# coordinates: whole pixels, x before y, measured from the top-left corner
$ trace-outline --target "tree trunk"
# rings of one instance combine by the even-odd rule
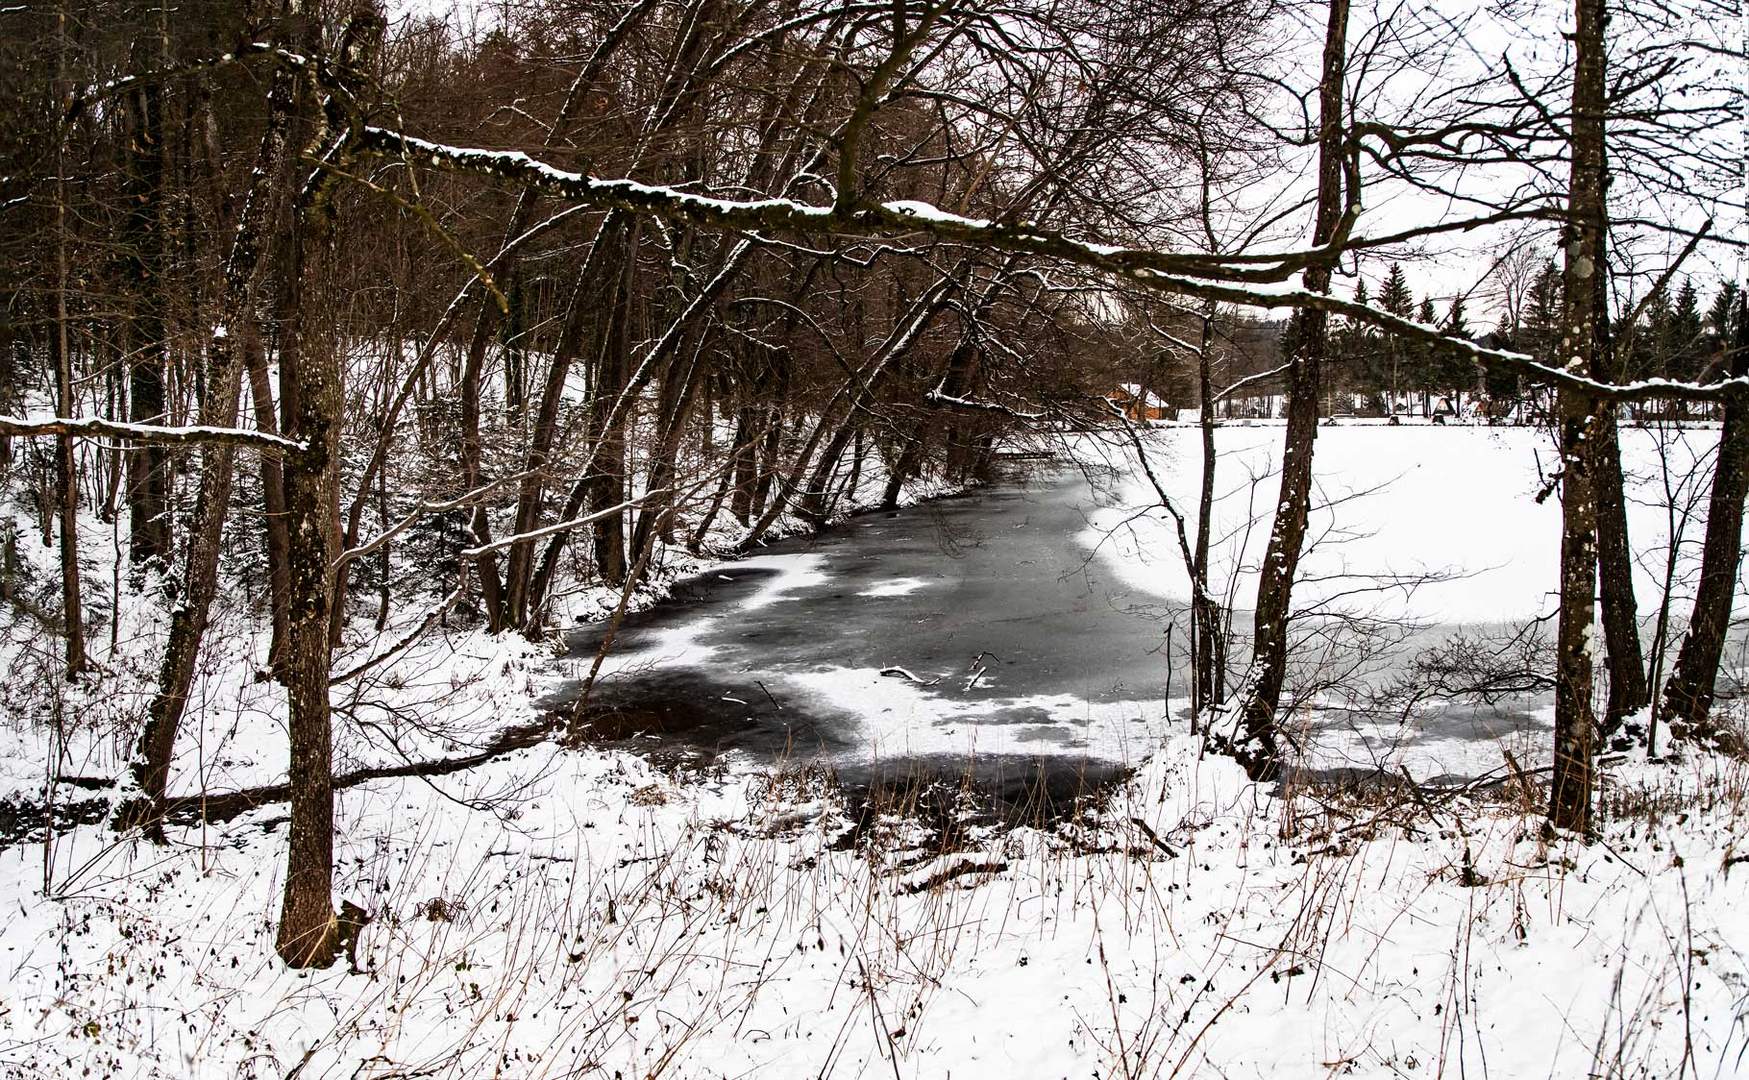
[[[732,459],[732,493],[730,499],[730,513],[743,528],[750,522],[754,489],[756,480],[759,439],[755,427],[756,406],[745,401],[737,410],[737,427],[733,438]]]
[[[1664,692],[1662,713],[1667,719],[1672,737],[1739,752],[1743,750],[1741,734],[1732,732],[1711,716],[1716,679],[1725,644],[1740,565],[1745,496],[1749,496],[1749,405],[1734,397],[1726,403],[1710,499],[1700,575],[1693,612]],[[1739,296],[1730,371],[1739,378],[1749,374],[1749,303]]]
[[[1292,586],[1305,535],[1311,497],[1313,453],[1320,403],[1320,370],[1327,346],[1328,313],[1307,308],[1296,315],[1300,327],[1287,378],[1287,417],[1280,495],[1259,582],[1255,614],[1252,663],[1231,752],[1254,779],[1274,778],[1280,766],[1275,720],[1284,681]],[[1343,213],[1343,110],[1348,0],[1331,0],[1323,54],[1320,99],[1319,189],[1314,244],[1326,244],[1333,238]],[[1331,276],[1329,264],[1317,263],[1305,270],[1304,283],[1311,291],[1328,292]]]
[[[646,490],[651,493],[637,515],[630,551],[632,558],[640,564],[647,564],[646,549],[653,549],[676,509],[673,495],[659,496],[652,493],[673,485],[679,477],[676,459],[685,430],[692,414],[709,365],[702,343],[695,347],[690,363],[682,370],[673,373],[665,380],[662,395],[661,428],[651,460]]]
[[[259,473],[263,496],[264,522],[263,534],[269,578],[269,599],[273,621],[268,665],[277,677],[281,675],[288,635],[289,573],[288,568],[290,539],[286,513],[282,462],[273,455],[260,455]],[[258,330],[249,321],[244,327],[243,349],[257,429],[270,434],[278,433],[280,428],[265,351]]]
[[[86,662],[78,553],[78,489],[73,436],[68,434],[58,437],[56,445],[56,502],[59,516],[63,614],[65,622],[65,659],[67,675],[72,678],[84,673]],[[58,412],[67,418],[75,415],[66,294],[69,271],[65,239],[64,181],[58,206],[57,266],[58,286],[55,293],[55,323],[51,337]]]
[[[163,271],[164,137],[160,86],[149,82],[124,97],[128,135],[123,246],[125,264],[133,287],[132,338],[128,362],[129,420],[145,424],[165,424],[165,370],[167,362],[163,305],[166,293]],[[162,444],[138,444],[130,451],[128,488],[130,520],[129,555],[134,564],[168,559],[171,550],[168,480],[168,456]],[[141,70],[152,66],[151,56],[136,61]]]
[[[281,958],[292,967],[326,966],[334,960],[338,946],[338,924],[332,903],[333,808],[331,715],[328,691],[336,585],[331,569],[339,553],[338,473],[343,391],[340,351],[314,328],[320,271],[333,245],[332,172],[321,171],[307,187],[294,225],[288,311],[290,318],[281,356],[282,398],[287,402],[287,432],[304,446],[284,455],[286,506],[290,538],[287,658],[290,814],[288,863],[276,947]],[[350,18],[339,46],[340,75],[350,87],[363,86],[363,71],[384,27],[380,16],[361,11]],[[330,126],[346,123],[354,134],[363,120],[331,96],[322,104]],[[342,169],[351,163],[348,141],[334,152]]]
[[[217,588],[220,548],[234,474],[234,446],[220,442],[203,446],[201,478],[186,555],[183,599],[174,609],[156,691],[150,704],[134,770],[153,823],[161,813],[175,741]],[[239,356],[258,340],[253,330],[255,300],[264,263],[261,254],[276,180],[282,176],[283,154],[291,112],[291,76],[280,71],[270,94],[268,118],[224,273],[220,323],[212,331],[208,347],[205,400],[201,404],[201,424],[224,428],[236,425],[242,363]],[[283,565],[274,567],[275,585],[283,572]],[[284,614],[276,605],[276,621]]]
[[[84,672],[86,664],[77,535],[78,488],[72,434],[64,434],[56,440],[56,489],[61,531],[60,542],[63,612],[65,623],[65,665],[68,678],[75,678]],[[70,277],[67,212],[65,137],[56,138],[55,262],[54,319],[50,342],[56,387],[56,407],[62,416],[74,417],[75,409],[68,323],[68,292]],[[68,10],[64,5],[57,14],[58,39],[57,82],[65,78]]]
[[[1192,712],[1196,716],[1221,701],[1225,693],[1225,644],[1220,607],[1212,594],[1209,581],[1209,553],[1217,463],[1211,356],[1214,338],[1214,309],[1211,301],[1202,314],[1198,358],[1199,418],[1202,452],[1202,468],[1193,564],[1192,634],[1194,661]]]
[[[638,232],[634,226],[626,240],[624,253],[618,264],[619,274],[593,389],[593,404],[589,426],[589,444],[595,451],[586,467],[587,504],[591,512],[603,511],[626,500],[625,464],[626,458],[625,434],[630,414],[614,415],[617,398],[630,389],[630,325],[635,285],[635,252]],[[598,575],[608,584],[623,584],[627,572],[624,513],[609,513],[591,524],[592,548]]]
[[[1554,826],[1582,832],[1589,830],[1595,733],[1591,699],[1594,655],[1595,581],[1597,566],[1597,511],[1592,466],[1595,456],[1592,446],[1600,404],[1589,396],[1565,388],[1557,394],[1562,462],[1561,594],[1557,643],[1556,702],[1553,773],[1548,818]],[[1604,111],[1605,105],[1604,0],[1576,0],[1575,66],[1569,200],[1564,273],[1566,295],[1561,356],[1568,371],[1586,376],[1596,369],[1602,317],[1598,279],[1604,272],[1604,246],[1607,223],[1604,190]]]
[[[538,525],[546,484],[540,471],[546,467],[557,430],[557,416],[572,365],[589,336],[588,331],[597,327],[604,293],[617,287],[613,279],[603,274],[616,275],[620,259],[629,256],[625,248],[626,226],[620,215],[611,213],[601,224],[584,265],[579,269],[563,328],[547,372],[523,469],[530,474],[521,481],[517,500],[514,534],[532,532]],[[535,540],[522,540],[511,545],[505,577],[510,621],[532,631],[539,625],[538,613],[530,609],[529,599],[534,565]]]
[[[486,302],[482,307],[466,354],[460,384],[462,490],[471,490],[480,485],[482,472],[481,394],[486,353],[497,326],[497,309]],[[503,628],[506,613],[496,555],[489,551],[480,557],[477,568],[488,627],[493,633]],[[475,545],[486,545],[492,541],[487,507],[481,503],[472,509],[470,523]]]
[[[1607,741],[1620,730],[1627,716],[1644,708],[1651,700],[1640,637],[1616,411],[1612,404],[1598,407],[1590,446],[1596,510],[1598,576],[1610,688],[1599,736]],[[1608,298],[1605,268],[1607,232],[1599,232],[1589,283],[1594,326],[1589,373],[1600,382],[1615,382],[1622,373],[1608,326]],[[1599,118],[1595,167],[1600,173],[1607,168]],[[1624,734],[1634,741],[1643,741],[1647,732],[1639,725]],[[1596,212],[1604,230],[1606,209],[1600,200]]]

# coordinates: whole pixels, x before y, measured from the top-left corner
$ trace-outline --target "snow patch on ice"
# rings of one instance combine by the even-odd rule
[[[904,596],[925,587],[927,583],[917,578],[905,577],[890,580],[860,591],[856,595],[875,598]]]

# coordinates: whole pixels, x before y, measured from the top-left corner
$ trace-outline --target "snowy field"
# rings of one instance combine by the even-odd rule
[[[222,1078],[725,1077],[1749,1077],[1749,772],[1720,758],[1613,765],[1600,795],[1602,838],[1594,844],[1542,837],[1539,808],[1519,790],[1431,795],[1260,787],[1199,748],[1155,703],[1145,738],[1120,748],[1138,770],[1081,821],[1045,829],[938,831],[896,814],[859,826],[843,795],[814,770],[734,761],[703,771],[659,769],[637,755],[545,741],[448,776],[368,780],[339,791],[336,894],[371,912],[353,955],[327,972],[287,973],[273,955],[273,923],[284,868],[285,806],[268,805],[221,823],[177,826],[160,848],[92,826],[0,851],[0,1076]],[[1520,430],[1330,427],[1317,443],[1326,500],[1359,491],[1325,516],[1315,576],[1458,569],[1471,575],[1389,600],[1427,621],[1496,621],[1543,611],[1553,569],[1555,506],[1536,506],[1538,434]],[[503,728],[536,720],[536,700],[557,676],[551,650],[462,628],[438,632],[337,698],[339,767],[471,753]],[[221,638],[238,649],[207,658],[173,789],[230,789],[283,776],[283,702],[276,684],[252,679],[264,641],[246,606],[233,598]],[[113,730],[150,666],[69,706],[94,726],[66,750],[65,772],[116,776],[124,748]],[[1154,523],[1137,521],[1098,549],[1112,573],[1153,596],[1183,596],[1174,548]],[[1279,428],[1224,430],[1223,529],[1242,536],[1251,473],[1268,471]],[[929,698],[902,681],[826,674],[819,689],[842,708],[928,710]],[[45,754],[41,734],[14,713],[0,749],[7,791],[28,793]],[[786,555],[774,580],[722,619],[752,616],[815,584],[820,565]],[[1195,432],[1160,430],[1175,497],[1195,494]],[[1661,491],[1654,443],[1629,434],[1637,493]],[[897,579],[857,588],[871,604],[929,594],[935,582]],[[419,618],[410,610],[379,633],[353,631],[347,655],[367,656]],[[708,667],[714,659],[693,625],[663,642],[669,652]],[[1641,506],[1633,519],[1652,566],[1659,514]],[[152,641],[150,614],[124,620],[121,640]],[[1690,432],[1680,461],[1705,453],[1711,432]],[[1126,479],[1118,502],[1143,506],[1143,489]],[[31,688],[15,675],[5,693],[25,701]]]
[[[1362,609],[1432,624],[1498,623],[1544,615],[1555,608],[1560,531],[1559,498],[1539,499],[1555,466],[1551,435],[1529,427],[1389,426],[1349,422],[1320,426],[1314,454],[1315,493],[1295,605]],[[1672,531],[1682,538],[1678,598],[1690,596],[1681,584],[1697,566],[1717,431],[1702,427],[1663,432],[1624,426],[1621,433],[1631,536],[1637,559],[1636,591],[1643,615],[1654,612],[1666,578],[1665,554]],[[1236,579],[1238,607],[1253,597],[1279,481],[1281,425],[1227,425],[1217,430],[1218,463],[1210,579],[1217,588]],[[1158,502],[1151,486],[1112,450],[1100,456],[1122,468],[1111,505],[1091,520],[1082,542],[1098,548],[1108,565],[1139,589],[1183,601],[1190,591],[1170,520],[1162,513],[1135,515]],[[1194,531],[1201,473],[1201,432],[1192,425],[1153,428],[1148,442],[1166,489]]]

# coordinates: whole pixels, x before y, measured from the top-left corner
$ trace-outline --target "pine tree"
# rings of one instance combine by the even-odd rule
[[[1381,388],[1387,391],[1389,403],[1386,411],[1394,414],[1399,403],[1399,394],[1412,387],[1410,350],[1401,339],[1394,335],[1387,335],[1383,338],[1380,377]],[[1411,292],[1400,264],[1392,262],[1379,296],[1379,306],[1387,312],[1402,318],[1409,318],[1413,309],[1413,301]]]
[[[1519,337],[1515,344],[1519,349],[1546,363],[1551,361],[1557,339],[1562,306],[1561,275],[1552,258],[1543,265],[1529,292]]]
[[[1413,308],[1413,298],[1400,264],[1392,262],[1379,297],[1379,306],[1388,313],[1405,318],[1409,317]]]
[[[1667,374],[1672,378],[1691,380],[1698,378],[1706,361],[1706,347],[1703,320],[1699,308],[1698,292],[1692,280],[1685,280],[1672,308],[1664,344]]]
[[[1647,298],[1641,322],[1634,327],[1627,343],[1629,347],[1627,354],[1621,357],[1624,373],[1629,377],[1663,376],[1668,373],[1671,312],[1670,298],[1666,290],[1660,288]]]
[[[1462,394],[1473,389],[1476,382],[1476,368],[1472,362],[1460,354],[1442,350],[1435,354],[1433,365],[1440,393],[1451,395],[1453,406],[1461,405]],[[1461,293],[1453,297],[1441,326],[1442,332],[1468,341],[1473,336],[1468,323],[1464,297]]]
[[[1365,324],[1353,319],[1346,319],[1331,335],[1331,359],[1340,365],[1340,390],[1365,395],[1370,399],[1368,406],[1373,411],[1382,411],[1381,392],[1388,388],[1388,372],[1385,368],[1376,333]],[[1357,284],[1354,295],[1355,303],[1371,306],[1370,294],[1365,280],[1361,279]]]
[[[1467,315],[1463,296],[1459,294],[1453,298],[1441,328],[1446,334],[1467,339],[1471,336],[1467,321]]]
[[[1411,373],[1410,384],[1422,394],[1422,415],[1431,415],[1432,407],[1431,396],[1442,389],[1441,373],[1438,369],[1438,357],[1433,349],[1425,345],[1417,345],[1410,350],[1408,367]],[[1416,321],[1431,326],[1438,326],[1440,321],[1431,297],[1424,297],[1417,310]]]
[[[1722,284],[1708,312],[1706,323],[1706,331],[1708,338],[1708,352],[1717,353],[1728,347],[1734,332],[1733,312],[1736,307],[1738,284],[1733,281],[1727,281]]]

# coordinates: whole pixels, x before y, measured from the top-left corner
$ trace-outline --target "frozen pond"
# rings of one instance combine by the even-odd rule
[[[1181,723],[1187,685],[1185,586],[1175,543],[1157,515],[1137,517],[1150,498],[1133,471],[1055,464],[979,492],[893,513],[860,515],[817,538],[782,542],[684,584],[672,600],[627,621],[590,702],[614,715],[602,727],[630,743],[831,763],[840,772],[965,768],[998,785],[1039,772],[1103,774],[1144,754],[1165,723]],[[1559,509],[1534,498],[1548,457],[1541,433],[1529,430],[1335,428],[1319,434],[1321,509],[1298,603],[1361,610],[1414,624],[1394,662],[1371,666],[1359,682],[1388,680],[1406,655],[1464,626],[1492,625],[1549,610]],[[1475,775],[1500,767],[1503,741],[1539,758],[1547,729],[1546,700],[1522,699],[1496,706],[1442,706],[1414,716],[1342,709],[1306,714],[1305,764],[1317,768],[1392,769],[1407,763],[1418,776]],[[1237,601],[1244,606],[1266,526],[1245,527],[1273,495],[1272,464],[1279,428],[1223,429],[1223,471],[1216,533],[1218,573],[1239,569]],[[1636,540],[1660,544],[1662,511],[1645,496],[1660,485],[1646,433],[1629,432]],[[1195,490],[1194,431],[1168,430],[1156,435],[1172,497],[1189,501]],[[600,640],[599,628],[575,634],[572,663],[585,667]],[[1428,575],[1445,579],[1373,589],[1367,583]],[[1678,448],[1686,469],[1713,436],[1699,431],[1697,449]],[[1250,612],[1239,610],[1234,623],[1243,636]],[[1642,612],[1655,603],[1642,581]]]
[[[981,783],[1000,788],[1035,778],[1040,763],[1067,785],[1089,769],[1097,778],[1144,753],[1164,716],[1167,689],[1178,695],[1185,685],[1181,657],[1167,662],[1165,626],[1178,614],[1176,651],[1183,652],[1182,608],[1129,586],[1076,540],[1101,502],[1099,493],[1073,468],[1055,465],[1030,478],[891,513],[862,514],[812,539],[779,542],[750,558],[682,583],[671,600],[626,620],[592,702],[629,716],[625,729],[706,750],[829,762],[842,774],[895,771],[960,772],[970,762]],[[585,668],[603,632],[595,627],[573,636],[573,655]]]

